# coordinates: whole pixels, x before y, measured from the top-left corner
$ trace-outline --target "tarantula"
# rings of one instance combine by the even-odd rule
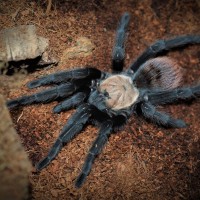
[[[24,96],[7,102],[8,107],[10,108],[38,103],[48,103],[55,100],[63,99],[53,110],[54,113],[59,113],[73,107],[77,107],[76,111],[71,117],[66,124],[45,158],[40,161],[35,167],[38,171],[44,168],[57,156],[64,144],[68,143],[73,137],[79,133],[88,122],[92,123],[100,127],[99,133],[91,148],[87,156],[81,172],[76,181],[75,186],[81,187],[91,170],[95,158],[101,151],[108,139],[111,133],[117,131],[124,126],[132,114],[141,114],[147,119],[165,127],[181,128],[186,127],[185,122],[179,119],[174,119],[169,115],[156,109],[156,105],[162,105],[176,102],[180,100],[186,100],[200,97],[200,85],[188,87],[180,87],[181,77],[180,69],[174,61],[167,57],[158,57],[161,53],[190,44],[195,44],[200,43],[200,35],[186,35],[178,36],[172,39],[162,40],[157,41],[149,47],[131,64],[127,70],[123,70],[125,55],[125,44],[130,16],[127,12],[122,16],[118,26],[112,56],[112,61],[113,73],[103,72],[95,68],[89,67],[81,68],[68,71],[63,71],[45,76],[27,83],[29,88],[34,88],[55,83],[56,86],[34,94],[29,96]]]

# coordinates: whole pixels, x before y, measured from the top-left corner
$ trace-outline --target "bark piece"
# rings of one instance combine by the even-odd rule
[[[17,200],[26,199],[28,195],[28,186],[29,182],[28,180],[28,176],[31,170],[31,164],[25,151],[15,130],[4,100],[0,94],[0,199]]]

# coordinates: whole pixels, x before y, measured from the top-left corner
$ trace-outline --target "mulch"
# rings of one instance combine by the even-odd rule
[[[40,173],[36,173],[34,167],[30,176],[30,199],[144,199],[161,199],[166,200],[177,199],[200,199],[200,125],[199,99],[192,102],[167,106],[160,108],[175,117],[183,119],[189,126],[183,129],[167,129],[148,122],[134,115],[122,130],[112,135],[102,153],[96,158],[91,172],[82,188],[77,190],[74,186],[74,182],[80,171],[86,155],[91,144],[98,132],[98,128],[90,125],[85,128],[81,133],[68,144],[63,149],[52,163]],[[47,1],[22,0],[22,1],[2,0],[0,10],[0,29],[23,24],[35,24],[39,35],[50,39],[50,51],[56,58],[61,58],[65,49],[72,47],[76,44],[77,38],[86,37],[94,44],[95,48],[90,56],[73,58],[56,66],[38,69],[19,78],[17,75],[0,77],[0,92],[9,99],[35,92],[41,89],[28,90],[25,86],[27,82],[45,74],[49,74],[57,71],[89,65],[105,71],[111,71],[111,55],[115,32],[119,19],[123,12],[127,11],[131,13],[131,20],[126,48],[126,58],[125,65],[127,66],[149,45],[158,39],[172,37],[183,34],[200,34],[200,16],[198,0],[170,1],[145,0],[141,1],[126,0],[114,1],[105,0],[101,1],[91,0],[52,1],[51,9],[46,15]],[[52,109],[57,103],[53,102],[45,105],[33,105],[10,111],[17,131],[33,165],[37,163],[48,151],[66,122],[75,110],[64,112],[60,114],[53,114]],[[168,55],[177,61],[183,70],[183,84],[192,85],[199,82],[200,72],[200,48],[198,44],[171,52]]]

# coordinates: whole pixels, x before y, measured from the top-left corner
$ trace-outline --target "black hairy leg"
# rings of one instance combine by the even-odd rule
[[[15,107],[39,103],[48,103],[52,101],[54,101],[60,98],[64,98],[70,95],[76,91],[84,85],[84,86],[89,85],[91,81],[87,79],[83,79],[81,80],[73,80],[75,81],[65,83],[58,86],[53,87],[49,89],[36,93],[32,95],[27,96],[23,96],[14,100],[11,100],[7,102],[7,106],[10,108],[14,108]]]
[[[172,103],[177,102],[181,100],[189,100],[193,99],[198,98],[200,97],[200,85],[195,85],[197,86],[185,87],[181,88],[177,88],[170,90],[161,90],[149,91],[148,98],[151,103],[155,105],[159,105]]]
[[[139,69],[141,65],[151,58],[153,58],[157,56],[161,53],[165,51],[168,51],[175,48],[179,48],[190,44],[199,44],[200,42],[200,36],[196,35],[181,35],[183,36],[178,36],[174,38],[170,39],[163,40],[159,40],[157,41],[145,50],[129,67],[129,71],[131,71],[135,72]]]
[[[82,79],[86,78],[91,79],[96,79],[101,77],[102,73],[100,70],[93,68],[87,68],[87,67],[85,68],[77,69],[69,71],[63,71],[48,75],[32,81],[27,84],[28,87],[32,89],[33,88],[34,88],[46,85],[53,84],[64,83],[70,80],[77,79]]]
[[[91,107],[87,104],[83,104],[77,108],[77,110],[73,116],[69,119],[67,123],[64,127],[56,141],[51,148],[49,152],[46,157],[39,162],[36,166],[36,170],[40,170],[47,166],[57,155],[60,151],[64,144],[68,143],[73,137],[81,131],[91,115]]]
[[[113,70],[119,72],[123,70],[124,61],[125,57],[125,41],[127,33],[128,26],[130,19],[130,14],[126,12],[126,14],[125,12],[121,18],[119,25],[116,32],[115,44],[113,48],[112,57]]]
[[[174,119],[169,115],[168,115],[165,113],[157,111],[155,107],[149,102],[143,102],[141,105],[141,110],[144,117],[160,125],[167,127],[179,128],[183,128],[187,126],[186,125],[185,122],[179,119]]]
[[[100,129],[98,136],[91,147],[87,156],[84,164],[82,168],[81,172],[76,181],[75,186],[79,188],[80,187],[81,187],[89,173],[90,173],[94,160],[99,153],[100,153],[107,141],[111,133],[113,124],[111,120],[109,120],[107,121],[102,123]]]
[[[60,113],[60,112],[68,110],[77,106],[84,102],[87,98],[89,94],[89,90],[88,88],[83,91],[84,92],[79,92],[71,96],[54,107],[53,110],[54,113]]]

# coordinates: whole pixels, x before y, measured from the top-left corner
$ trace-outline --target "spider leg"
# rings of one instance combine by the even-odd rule
[[[153,58],[164,51],[168,51],[174,48],[178,48],[187,45],[192,44],[196,44],[200,43],[200,35],[181,35],[183,36],[178,36],[174,38],[165,40],[159,40],[157,41],[149,47],[138,57],[136,61],[133,62],[129,67],[129,71],[131,71],[136,72],[141,65],[145,62],[151,58]]]
[[[63,111],[69,110],[71,108],[81,104],[87,97],[89,93],[90,89],[88,89],[88,91],[83,92],[79,92],[73,95],[67,99],[63,101],[53,108],[53,112],[55,113],[59,113]]]
[[[89,105],[87,104],[83,104],[77,108],[77,110],[73,116],[69,119],[67,123],[64,127],[56,141],[51,148],[49,152],[46,157],[41,160],[36,166],[36,169],[39,171],[46,167],[57,155],[60,151],[63,146],[67,143],[77,134],[81,131],[83,127],[86,123],[91,115],[91,109]]]
[[[116,71],[121,71],[123,70],[123,66],[125,57],[125,45],[124,45],[126,37],[126,33],[128,28],[128,26],[130,19],[130,14],[126,12],[125,12],[121,18],[119,25],[117,29],[116,37],[115,40],[115,44],[113,48],[112,56],[113,70]]]
[[[68,80],[75,79],[80,79],[85,78],[96,79],[101,77],[102,73],[100,70],[93,68],[80,68],[82,69],[77,69],[69,71],[64,71],[56,73],[41,77],[41,78],[34,80],[28,83],[27,86],[30,88],[35,88],[40,86],[52,84],[63,83],[67,82]]]
[[[53,87],[49,89],[36,93],[32,95],[27,96],[23,96],[19,98],[13,100],[9,100],[6,105],[10,108],[18,107],[19,106],[23,105],[28,105],[36,103],[47,103],[55,100],[59,98],[63,98],[68,96],[70,95],[82,86],[85,85],[89,85],[91,81],[84,79],[80,80],[76,80],[71,83],[65,83],[58,86]]]
[[[90,149],[85,161],[84,166],[83,164],[82,170],[76,181],[75,185],[77,188],[81,187],[89,173],[90,173],[93,162],[96,157],[101,151],[103,147],[106,143],[111,133],[113,124],[111,120],[102,123],[98,136],[94,142],[91,148]]]
[[[178,88],[171,90],[164,91],[160,90],[156,91],[150,91],[148,95],[148,100],[154,105],[160,105],[170,103],[172,103],[179,100],[185,100],[192,99],[200,97],[200,85],[196,85],[198,86],[186,87],[182,88]]]
[[[143,102],[141,105],[141,109],[143,116],[150,120],[166,127],[182,128],[186,127],[186,126],[185,122],[179,119],[175,119],[168,115],[162,112],[157,111],[155,107],[149,102]]]

